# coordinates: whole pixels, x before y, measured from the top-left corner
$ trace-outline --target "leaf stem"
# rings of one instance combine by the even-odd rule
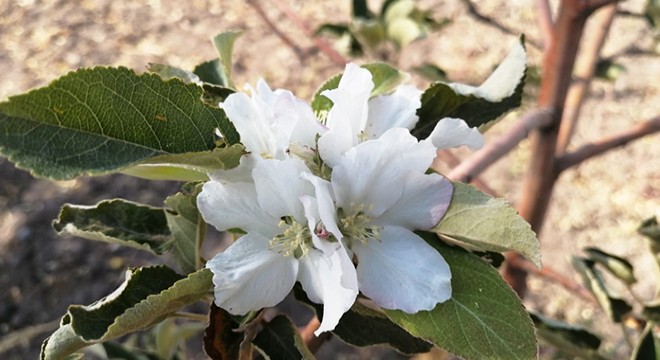
[[[204,314],[200,314],[188,312],[175,312],[170,315],[171,317],[175,317],[187,319],[200,322],[208,322],[208,315]]]

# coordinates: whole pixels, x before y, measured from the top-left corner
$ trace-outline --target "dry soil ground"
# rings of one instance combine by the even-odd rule
[[[166,63],[188,69],[215,56],[209,36],[231,29],[245,30],[235,49],[235,83],[240,84],[263,77],[274,87],[290,88],[302,98],[308,98],[319,84],[342,68],[317,50],[301,30],[267,1],[261,0],[268,17],[303,50],[299,56],[285,44],[246,2],[235,0],[193,0],[186,2],[159,0],[119,1],[101,0],[0,0],[0,99],[40,86],[71,70],[96,65],[123,65],[143,72],[147,63]],[[121,176],[110,176],[62,182],[35,179],[0,158],[0,338],[27,327],[58,320],[71,303],[88,304],[111,291],[119,283],[124,267],[148,262],[151,258],[135,252],[70,237],[57,238],[49,225],[63,203],[93,204],[104,198],[121,197],[157,205],[178,187],[173,183],[151,183]],[[570,267],[570,257],[586,246],[595,245],[633,260],[640,283],[635,289],[640,297],[650,299],[654,292],[653,259],[644,252],[644,240],[634,232],[640,220],[660,213],[660,164],[658,158],[660,139],[657,134],[583,164],[561,176],[542,236],[543,262],[571,279],[579,280]],[[483,80],[516,38],[474,20],[459,1],[420,1],[420,6],[433,9],[435,15],[453,20],[445,29],[411,45],[397,61],[404,70],[431,61],[445,69],[451,80],[474,84]],[[656,56],[626,53],[616,58],[628,70],[613,82],[595,81],[572,148],[660,114],[660,59]],[[546,279],[532,278],[527,307],[576,323],[597,324],[596,332],[609,338],[604,350],[613,353],[622,346],[620,331],[599,320],[603,313],[592,304],[578,301],[574,295]],[[515,203],[529,156],[526,141],[517,149],[482,175],[500,195]],[[478,2],[480,11],[530,38],[539,39],[532,1],[490,1]],[[615,22],[603,55],[619,54],[632,46],[650,50],[653,46],[643,20],[620,16]],[[329,21],[346,21],[349,13],[349,1],[287,1],[289,7],[313,26]],[[48,332],[37,332],[0,356],[12,359],[36,358],[40,343]],[[526,108],[534,107],[534,97],[528,96],[521,110],[512,113],[486,137],[494,138],[511,124]],[[384,353],[370,350],[359,353],[345,353],[344,358],[385,357]],[[644,0],[624,1],[621,7],[640,14]],[[539,51],[530,46],[530,64],[539,65]],[[334,359],[337,343],[323,355]],[[414,77],[413,82],[423,86],[424,81]]]

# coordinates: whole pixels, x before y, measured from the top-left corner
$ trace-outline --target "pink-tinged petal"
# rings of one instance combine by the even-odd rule
[[[269,250],[269,239],[258,234],[247,234],[239,239],[223,252],[212,258],[206,265],[213,273],[215,304],[233,314],[241,315],[251,311],[276,305],[281,302],[292,289],[297,277],[299,263],[293,256],[286,257],[276,252]]]
[[[367,124],[365,130],[368,139],[373,139],[378,138],[389,129],[398,127],[412,130],[420,118],[415,114],[417,110],[421,105],[421,91],[413,86],[400,86],[394,93],[373,98],[368,102],[369,110]]]
[[[221,231],[234,228],[239,228],[249,233],[256,232],[268,237],[274,236],[280,232],[279,224],[280,219],[265,212],[259,205],[254,184],[246,183],[234,183],[224,184],[214,181],[209,181],[203,185],[202,190],[197,198],[197,206],[204,220]]]
[[[378,218],[374,220],[374,224],[382,226],[389,225],[403,227],[412,230],[427,230],[438,224],[450,204],[453,191],[453,187],[450,181],[438,174],[423,174],[410,172],[403,182],[404,186],[403,193],[397,202]]]
[[[379,139],[366,141],[350,149],[342,158],[340,164],[334,168],[331,176],[334,193],[337,201],[337,207],[346,210],[362,205],[371,217],[379,216],[390,207],[397,202],[403,191],[403,182],[409,172],[424,173],[432,163],[436,153],[435,148],[429,143],[417,141],[406,129],[400,128],[387,130]]]
[[[464,145],[468,146],[471,150],[476,150],[480,148],[484,145],[484,139],[480,132],[475,128],[470,128],[464,120],[456,118],[442,118],[436,125],[434,129],[427,139],[432,142],[437,149],[445,149],[457,147]]]
[[[341,245],[337,242],[327,241],[326,237],[323,239],[319,236],[318,231],[321,228],[320,223],[320,216],[318,212],[317,199],[311,196],[303,196],[300,200],[303,205],[307,222],[314,247],[322,252],[326,255],[329,256],[335,252]]]
[[[345,250],[342,248],[328,256],[317,250],[312,250],[304,257],[300,259],[300,268],[298,279],[311,301],[324,304],[321,326],[315,332],[316,336],[325,331],[330,331],[334,329],[342,316],[354,303],[358,293],[358,283],[355,269]]]
[[[354,244],[352,249],[358,258],[357,274],[361,292],[372,300],[378,305],[386,309],[397,309],[409,313],[415,313],[422,310],[431,310],[439,303],[446,301],[451,297],[451,273],[448,265],[442,256],[422,239],[411,231],[400,227],[385,226],[382,230],[380,239],[372,239],[365,245],[358,243]]]
[[[293,216],[296,220],[300,221],[304,220],[304,212],[300,197],[306,194],[312,194],[314,189],[309,183],[301,178],[301,174],[310,171],[301,159],[295,158],[288,158],[284,160],[265,160],[260,162],[253,171],[253,175],[257,196],[258,205],[267,213],[273,217],[279,219],[284,216]]]

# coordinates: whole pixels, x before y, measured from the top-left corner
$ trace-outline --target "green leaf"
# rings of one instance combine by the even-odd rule
[[[636,346],[632,353],[631,360],[660,360],[660,342],[658,338],[653,335],[654,323],[648,323],[645,329],[641,335]]]
[[[209,173],[221,169],[230,169],[238,166],[241,157],[245,152],[244,147],[238,143],[230,146],[207,151],[168,155],[163,155],[150,158],[135,165],[121,170],[122,173],[129,175],[152,180],[200,181],[207,181]]]
[[[458,244],[471,250],[482,250],[500,252],[511,250],[518,252],[532,261],[537,267],[541,267],[540,248],[538,240],[530,225],[517,214],[516,210],[503,200],[493,198],[470,185],[454,181],[454,190],[449,208],[437,226],[431,230],[439,235],[443,240]]]
[[[494,268],[474,255],[459,248],[445,245],[430,233],[420,233],[446,260],[452,272],[452,297],[447,301],[438,305],[432,310],[409,314],[396,310],[385,310],[385,314],[393,321],[413,335],[425,339],[446,350],[467,359],[536,359],[537,345],[531,320],[517,296]]]
[[[606,312],[611,321],[617,323],[621,322],[623,316],[631,311],[632,307],[624,300],[612,294],[611,290],[607,286],[601,274],[595,267],[595,262],[589,259],[578,257],[573,257],[572,263],[575,268],[581,275],[585,285],[594,295],[602,309]]]
[[[387,34],[390,39],[392,39],[399,49],[403,48],[415,40],[419,38],[424,34],[417,22],[409,18],[395,18],[387,24]]]
[[[610,254],[594,247],[589,247],[584,250],[590,259],[602,265],[613,275],[628,284],[633,284],[636,282],[633,265],[625,259],[612,254]]]
[[[446,117],[459,118],[465,120],[470,127],[481,127],[494,120],[508,111],[519,106],[521,102],[526,70],[526,54],[522,40],[515,44],[505,59],[479,87],[474,87],[457,83],[446,83],[438,82],[431,85],[423,94],[421,100],[422,104],[417,113],[419,120],[412,132],[419,140],[428,137],[439,120]]]
[[[228,86],[225,82],[222,66],[220,59],[216,59],[207,61],[198,65],[194,68],[193,73],[197,75],[203,82],[223,87]]]
[[[97,240],[150,251],[157,254],[162,254],[171,247],[171,235],[168,227],[165,213],[162,209],[136,203],[121,199],[104,200],[93,206],[86,206],[65,204],[61,209],[58,218],[52,225],[59,234],[68,234],[92,240]]]
[[[310,360],[315,358],[305,344],[295,326],[287,316],[283,315],[278,315],[269,322],[257,335],[253,342],[264,355],[268,359],[299,359]]]
[[[167,80],[175,78],[180,80],[187,84],[191,83],[193,84],[197,84],[201,81],[198,76],[192,72],[185,70],[166,64],[150,63],[147,70],[158,75],[164,80]]]
[[[196,198],[200,190],[193,187],[171,196],[165,200],[165,205],[171,208],[171,211],[166,211],[167,223],[171,232],[173,237],[172,246],[172,251],[174,256],[184,272],[187,273],[193,272],[201,267],[201,259],[199,250],[204,233],[205,225],[197,209],[196,202]]]
[[[371,97],[373,97],[391,92],[408,78],[408,75],[384,63],[373,63],[361,66],[370,71],[374,83],[374,87],[371,93]],[[339,74],[334,76],[323,84],[316,92],[312,100],[311,105],[318,118],[323,119],[327,116],[327,112],[331,109],[333,104],[331,100],[321,94],[323,91],[337,88],[343,74]]]
[[[332,332],[346,343],[361,347],[383,344],[390,346],[405,354],[409,354],[424,353],[430,351],[432,345],[425,341],[411,335],[406,331],[388,319],[383,313],[372,309],[356,301],[348,311],[344,313],[336,327]],[[296,285],[294,288],[294,294],[297,299],[307,305],[322,319],[323,309],[322,305],[311,302],[300,286]]]
[[[433,81],[441,81],[445,82],[448,81],[448,77],[445,71],[439,67],[433,64],[425,63],[412,69],[413,71],[422,76],[428,80]]]
[[[47,339],[42,346],[41,359],[48,360],[64,359],[68,355],[84,347],[95,343],[107,341],[124,335],[150,327],[181,308],[196,301],[209,292],[212,287],[212,273],[206,268],[184,278],[165,266],[154,266],[128,270],[125,282],[113,293],[101,300],[89,306],[73,305],[69,307],[69,311],[63,318],[60,328]]]
[[[221,109],[207,107],[201,100],[202,88],[176,80],[164,81],[155,74],[136,75],[133,71],[123,68],[98,68],[74,71],[53,82],[49,86],[10,98],[8,102],[0,103],[0,153],[14,162],[20,167],[31,170],[33,174],[54,179],[70,179],[83,174],[98,174],[111,172],[156,156],[210,150],[215,147],[214,129],[219,128],[228,144],[239,142],[238,134]]]
[[[372,18],[373,16],[370,12],[367,5],[367,1],[365,0],[354,0],[352,1],[352,5],[353,17],[355,18],[359,17],[364,18]]]
[[[235,41],[242,33],[242,31],[229,31],[218,34],[213,38],[213,42],[218,52],[221,66],[220,69],[221,70],[220,74],[222,81],[219,85],[225,86],[230,88],[234,88],[233,83],[231,79],[232,59],[233,46]]]
[[[611,59],[600,59],[597,64],[594,76],[597,78],[603,79],[609,81],[615,81],[621,74],[626,72],[626,67],[618,63],[616,63]]]
[[[206,323],[196,322],[186,322],[182,323],[178,322],[173,318],[168,318],[154,327],[153,332],[154,335],[155,351],[158,355],[158,359],[177,359],[176,354],[181,351],[182,346],[186,341],[194,336],[199,335],[206,327]]]
[[[647,21],[651,28],[657,31],[660,30],[660,0],[647,0],[647,2],[644,11],[644,15]]]
[[[606,359],[597,352],[601,343],[601,339],[587,330],[581,327],[569,324],[545,317],[539,314],[530,313],[531,319],[533,320],[538,336],[542,338],[562,351],[585,359]]]
[[[660,225],[655,217],[651,217],[651,218],[644,220],[640,225],[637,230],[637,232],[649,238],[654,243],[660,243]]]

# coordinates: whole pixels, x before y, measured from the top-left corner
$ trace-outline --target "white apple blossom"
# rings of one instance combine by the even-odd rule
[[[365,141],[346,151],[332,171],[330,183],[335,202],[337,216],[322,218],[323,226],[328,229],[336,229],[341,232],[341,240],[357,259],[357,274],[360,292],[385,309],[399,309],[409,313],[433,309],[437,304],[445,301],[451,297],[451,273],[448,265],[440,254],[413,231],[430,229],[438,223],[444,214],[451,200],[452,186],[448,180],[437,174],[425,174],[435,156],[436,149],[426,141],[418,142],[406,129],[396,128],[387,131],[377,139]],[[317,193],[327,191],[315,184],[318,199],[322,197]]]
[[[332,167],[337,164],[342,154],[354,146],[363,141],[376,138],[391,128],[404,128],[410,130],[414,128],[419,119],[415,112],[421,105],[421,91],[412,86],[401,86],[391,94],[378,96],[370,99],[371,92],[374,86],[371,74],[368,70],[351,63],[347,65],[337,88],[321,92],[334,103],[327,116],[326,122],[327,130],[318,141],[320,156]],[[428,139],[437,149],[466,145],[472,149],[477,149],[483,146],[483,138],[477,129],[471,128],[461,119],[449,118],[442,118],[437,124]]]
[[[354,304],[358,291],[356,270],[342,244],[325,236],[317,237],[316,220],[319,216],[317,203],[328,200],[314,198],[315,189],[310,181],[303,179],[302,174],[309,174],[309,170],[299,158],[289,158],[282,160],[263,160],[258,162],[252,172],[252,182],[233,182],[225,183],[211,180],[205,184],[197,199],[198,208],[205,221],[222,231],[238,227],[246,232],[223,252],[212,258],[205,266],[212,271],[216,305],[234,314],[241,314],[278,304],[290,292],[296,281],[300,282],[311,301],[324,304],[323,320],[316,334],[334,329],[340,318]]]

